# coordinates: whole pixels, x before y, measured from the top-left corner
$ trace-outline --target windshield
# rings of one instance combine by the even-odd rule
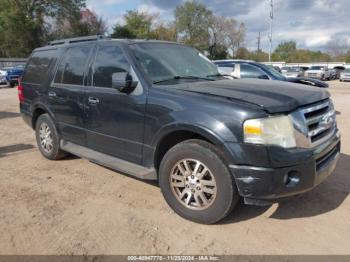
[[[342,72],[349,73],[350,73],[350,67],[349,69],[346,69]]]
[[[210,61],[210,60],[193,48],[178,44],[164,43],[139,43],[131,46],[135,56],[151,79],[153,83],[160,82],[170,79],[178,80],[182,77],[191,77],[192,80],[202,80],[209,77],[214,77],[219,74],[217,66]]]
[[[323,70],[324,67],[320,66],[311,66],[309,70]]]
[[[263,64],[259,65],[264,68],[266,70],[272,75],[273,75],[274,79],[275,77],[277,81],[278,80],[284,81],[286,79],[285,76],[284,76],[276,70],[275,69],[270,67]]]

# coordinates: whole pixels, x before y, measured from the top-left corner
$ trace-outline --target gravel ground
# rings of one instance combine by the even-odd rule
[[[208,226],[196,224],[178,217],[166,204],[157,185],[137,180],[73,156],[63,160],[54,162],[44,159],[37,150],[33,132],[22,120],[19,113],[16,89],[0,88],[0,254],[193,254],[350,254],[350,171],[350,84],[333,81],[330,89],[337,111],[338,123],[342,133],[342,154],[336,170],[326,181],[310,192],[281,203],[266,207],[246,206],[242,204],[225,220],[220,224]]]

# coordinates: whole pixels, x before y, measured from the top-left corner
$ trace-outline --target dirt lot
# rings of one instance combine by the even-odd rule
[[[350,135],[350,83],[332,82],[330,88],[338,113],[338,121],[342,134],[342,153],[340,161],[334,174],[322,184],[312,191],[279,204],[275,204],[269,207],[260,207],[240,205],[232,215],[220,224],[209,226],[199,225],[185,220],[173,213],[165,202],[156,184],[148,183],[124,176],[83,159],[73,157],[55,162],[44,159],[36,148],[33,131],[23,122],[19,114],[16,89],[0,88],[0,254],[203,254],[350,254]]]

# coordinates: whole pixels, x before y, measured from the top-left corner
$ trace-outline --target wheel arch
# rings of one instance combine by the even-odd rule
[[[177,144],[187,140],[196,139],[202,140],[207,142],[215,146],[223,153],[222,157],[229,162],[231,158],[230,155],[229,150],[226,146],[223,139],[219,135],[204,127],[185,124],[177,124],[174,126],[168,126],[162,130],[160,134],[157,135],[158,138],[153,144],[154,149],[155,147],[153,160],[155,168],[158,169],[161,161],[168,150]]]
[[[36,123],[40,115],[47,113],[54,121],[54,116],[53,114],[46,105],[40,103],[33,105],[32,114],[32,128],[35,129]]]

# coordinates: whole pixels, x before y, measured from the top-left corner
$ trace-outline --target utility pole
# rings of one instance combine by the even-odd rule
[[[270,44],[269,51],[269,62],[271,62],[272,45],[272,39],[273,27],[274,13],[274,9],[273,0],[270,0],[270,29],[269,40]]]
[[[258,47],[257,52],[257,61],[259,62],[260,61],[259,57],[260,59],[260,50],[261,36],[261,32],[259,32],[257,39],[257,43]]]

